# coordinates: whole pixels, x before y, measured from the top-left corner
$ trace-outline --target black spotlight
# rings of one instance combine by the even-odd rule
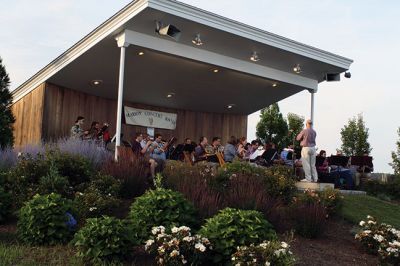
[[[180,37],[181,33],[181,32],[178,28],[173,25],[169,24],[165,26],[160,22],[158,20],[156,23],[156,29],[155,31],[160,35],[164,36],[168,36],[172,38],[176,41],[178,41]]]
[[[351,78],[351,73],[348,71],[347,70],[344,74],[344,77],[347,78]]]

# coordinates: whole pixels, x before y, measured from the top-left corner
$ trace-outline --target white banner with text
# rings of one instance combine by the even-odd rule
[[[177,114],[173,113],[169,113],[150,110],[146,110],[124,106],[125,120],[126,124],[143,126],[146,127],[160,128],[174,130],[176,127]]]

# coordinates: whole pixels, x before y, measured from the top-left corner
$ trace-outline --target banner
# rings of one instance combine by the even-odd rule
[[[168,113],[156,111],[139,109],[126,106],[124,106],[125,120],[126,124],[143,126],[145,127],[160,128],[174,130],[176,127],[177,114],[172,113]]]

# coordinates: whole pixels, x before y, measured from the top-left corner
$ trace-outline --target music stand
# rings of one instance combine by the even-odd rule
[[[346,168],[348,164],[349,158],[348,156],[337,156],[331,155],[333,156],[328,157],[328,161],[329,165],[335,165],[339,167],[339,168],[341,167]]]
[[[275,149],[269,149],[267,150],[263,153],[261,157],[268,163],[268,165],[272,164],[274,159],[278,156],[277,150]]]
[[[362,172],[364,175],[365,171],[365,167],[367,167],[371,169],[373,169],[373,165],[372,160],[373,158],[370,156],[352,156],[351,159],[351,165],[353,165],[357,166],[362,169]]]

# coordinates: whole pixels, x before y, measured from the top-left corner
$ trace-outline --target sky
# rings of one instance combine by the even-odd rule
[[[181,0],[183,2],[256,27],[355,60],[350,69],[352,75],[351,79],[344,79],[340,82],[321,83],[315,97],[315,128],[317,132],[317,148],[327,150],[328,154],[335,153],[341,144],[340,131],[349,119],[361,113],[369,130],[369,141],[373,149],[371,154],[374,158],[375,172],[393,172],[388,164],[391,160],[390,152],[395,149],[397,137],[396,131],[400,124],[400,89],[398,80],[400,68],[400,1],[392,0],[378,1],[362,0],[309,0],[305,1],[285,0],[276,1],[268,0]],[[0,18],[0,53],[11,79],[11,89],[14,89],[131,1],[127,0],[36,0],[0,0],[2,10]],[[282,113],[292,112],[308,118],[310,114],[310,92],[303,91],[279,102]],[[248,140],[255,139],[255,127],[259,119],[258,111],[248,117]]]

